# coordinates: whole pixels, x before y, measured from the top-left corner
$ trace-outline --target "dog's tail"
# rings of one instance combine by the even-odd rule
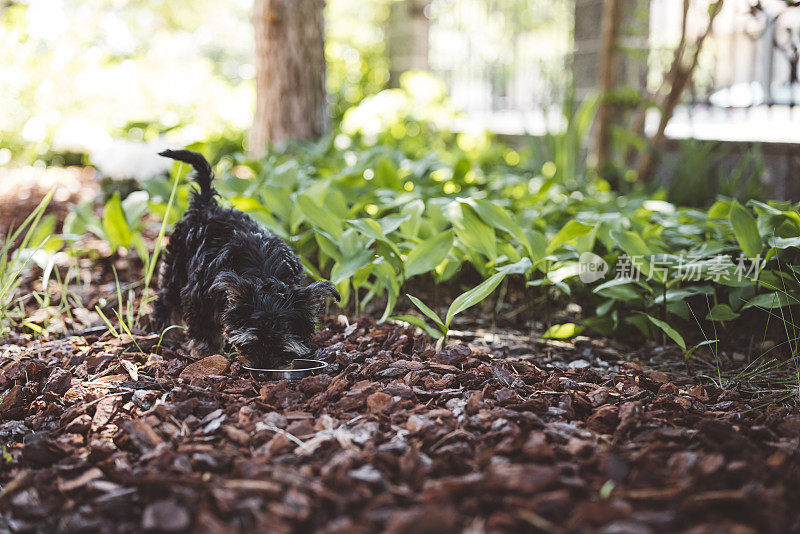
[[[159,155],[190,164],[195,171],[194,179],[200,187],[199,197],[201,201],[206,202],[212,200],[216,192],[212,185],[212,181],[214,177],[213,171],[210,164],[203,155],[198,152],[187,150],[171,150],[169,149],[159,153]]]

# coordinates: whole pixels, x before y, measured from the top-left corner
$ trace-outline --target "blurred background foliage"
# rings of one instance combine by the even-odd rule
[[[11,3],[0,11],[0,90],[6,102],[14,102],[0,114],[0,163],[46,161],[56,153],[85,153],[108,144],[114,136],[147,141],[167,132],[180,143],[221,137],[241,140],[252,121],[254,101],[253,32],[250,17],[251,0],[199,0],[112,2],[97,0],[32,0]],[[390,77],[383,30],[391,0],[332,0],[327,3],[326,15],[329,110],[336,123],[349,107],[386,87]]]

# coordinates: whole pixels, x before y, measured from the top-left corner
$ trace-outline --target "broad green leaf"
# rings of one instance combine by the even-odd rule
[[[303,216],[315,226],[321,229],[337,240],[340,238],[343,232],[341,220],[329,211],[318,205],[307,195],[303,194],[297,197],[297,204],[301,211]]]
[[[547,253],[553,252],[555,250],[560,246],[578,237],[589,233],[595,226],[587,224],[574,220],[567,223],[550,242],[546,249]]]
[[[469,204],[484,221],[490,225],[506,232],[512,236],[519,244],[523,246],[530,256],[534,257],[533,251],[530,243],[522,228],[512,219],[510,214],[505,209],[493,202],[482,199],[463,199],[460,201]]]
[[[719,200],[712,205],[707,214],[709,218],[716,219],[728,219],[729,214],[731,205],[729,201]]]
[[[644,275],[653,279],[659,282],[664,282],[664,273],[662,268],[653,268],[650,257],[654,255],[641,236],[635,232],[631,231],[614,231],[610,234],[617,242],[634,266],[641,270]]]
[[[574,337],[583,331],[584,327],[577,325],[574,323],[563,323],[554,325],[547,329],[547,331],[542,335],[542,339],[566,339]]]
[[[551,282],[556,283],[561,282],[566,279],[572,277],[580,275],[581,266],[579,262],[567,262],[567,263],[548,272],[547,277]]]
[[[125,215],[126,219],[130,226],[134,226],[136,222],[140,220],[146,212],[148,208],[149,194],[145,191],[133,191],[121,202],[123,211]]]
[[[383,217],[377,221],[379,223],[384,235],[387,235],[396,230],[403,223],[411,218],[411,213],[402,213],[400,214],[394,214]]]
[[[547,258],[547,240],[544,234],[536,230],[529,229],[525,231],[526,236],[531,246],[532,252],[532,259],[535,267],[537,267],[544,272],[545,269],[544,260]]]
[[[780,249],[786,249],[791,247],[800,248],[800,237],[783,238],[781,237],[769,237],[768,244],[772,247]]]
[[[464,293],[455,299],[449,307],[445,321],[445,324],[448,328],[454,316],[468,308],[482,301],[493,292],[506,275],[506,273],[500,272],[495,274],[474,288]]]
[[[755,307],[761,309],[771,309],[800,304],[800,300],[784,292],[772,292],[770,293],[760,294],[749,300],[742,308],[742,310]]]
[[[729,305],[723,304],[717,304],[709,311],[705,318],[708,320],[720,322],[721,321],[729,321],[737,318],[741,315],[732,310]]]
[[[684,353],[684,357],[687,361],[688,360],[696,349],[702,346],[704,346],[714,344],[719,342],[719,340],[707,340],[697,344]]]
[[[754,258],[760,254],[763,245],[756,221],[749,211],[735,200],[732,201],[729,216],[729,220],[733,228],[736,239],[745,255],[750,258]]]
[[[612,238],[615,239],[623,251],[630,257],[647,257],[652,254],[652,253],[640,235],[632,231],[612,231],[611,234]]]
[[[682,336],[673,328],[667,323],[648,314],[642,314],[653,324],[662,330],[663,332],[680,346],[682,350],[686,351],[686,345],[684,340]]]
[[[402,207],[400,213],[409,217],[407,221],[400,223],[400,230],[404,235],[413,238],[418,236],[422,215],[425,209],[425,205],[423,201],[419,199],[415,199]]]
[[[347,222],[359,230],[365,235],[375,240],[386,243],[396,255],[399,259],[401,255],[400,251],[394,242],[387,238],[382,226],[377,221],[370,219],[360,219],[356,220],[348,220]]]
[[[336,261],[342,261],[343,256],[341,252],[334,242],[330,238],[328,235],[320,231],[314,232],[314,237],[320,250]]]
[[[643,298],[634,288],[636,281],[625,279],[613,279],[596,287],[593,292],[604,297],[623,302],[641,301]],[[623,281],[625,282],[617,282],[617,280]]]
[[[124,215],[121,204],[119,192],[115,192],[111,199],[105,205],[102,223],[103,229],[113,247],[127,247],[131,244],[132,234]]]
[[[400,183],[396,167],[390,158],[384,155],[379,159],[374,171],[374,181],[378,186],[387,188],[396,189],[400,189]]]
[[[372,252],[368,249],[364,249],[350,256],[344,257],[341,261],[337,261],[334,265],[331,271],[331,283],[336,284],[352,277],[360,269],[371,263],[372,259]]]
[[[408,254],[404,263],[405,277],[407,279],[417,275],[431,271],[438,265],[444,261],[452,248],[453,240],[453,234],[452,230],[447,230],[433,238],[424,241],[418,245]]]
[[[419,299],[411,295],[407,294],[407,296],[418,309],[437,324],[443,331],[446,330],[445,325],[436,313]]]
[[[498,272],[501,272],[507,274],[524,274],[532,268],[532,264],[529,258],[525,257],[514,263],[502,266],[503,267],[498,268]]]
[[[420,328],[424,330],[427,334],[435,339],[439,339],[443,337],[443,333],[429,326],[425,321],[418,317],[409,315],[402,315],[390,317],[390,319],[407,323],[411,324]]]
[[[454,200],[448,207],[447,212],[450,217],[457,236],[466,248],[479,252],[488,258],[493,261],[497,258],[496,245],[496,238],[494,229],[483,222],[474,212],[471,208]]]
[[[710,295],[714,294],[714,287],[707,285],[703,285],[699,286],[694,286],[676,289],[668,289],[666,293],[666,300],[668,303],[680,301],[701,294],[706,295]],[[665,299],[663,293],[659,292],[659,294],[654,298],[654,304],[662,304]]]

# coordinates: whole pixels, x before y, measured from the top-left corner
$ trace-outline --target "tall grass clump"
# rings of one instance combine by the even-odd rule
[[[11,312],[15,301],[14,297],[21,282],[21,276],[32,258],[32,253],[36,251],[29,250],[33,246],[39,249],[44,243],[34,243],[45,211],[51,200],[55,189],[49,191],[36,207],[16,230],[10,229],[0,250],[0,337],[7,335],[13,320]],[[13,248],[20,237],[22,237],[17,248]]]

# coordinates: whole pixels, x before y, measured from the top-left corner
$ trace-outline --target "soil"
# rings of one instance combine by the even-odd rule
[[[159,344],[159,336],[143,332],[115,339],[103,327],[46,342],[15,334],[0,345],[0,441],[5,446],[0,464],[0,532],[433,532],[593,532],[616,533],[681,532],[800,532],[800,411],[795,407],[765,402],[738,389],[719,389],[710,380],[645,368],[614,350],[589,341],[505,348],[497,358],[479,344],[455,343],[437,351],[432,340],[413,330],[363,319],[351,324],[342,316],[329,318],[316,338],[317,356],[330,364],[325,373],[295,381],[261,381],[221,354],[195,361],[178,345]]]
[[[54,196],[47,208],[45,213],[55,213],[59,228],[69,210],[70,205],[93,199],[99,190],[99,186],[94,177],[94,169],[90,167],[69,167],[65,168],[53,167],[42,168],[30,167],[0,167],[0,236],[5,237],[10,229],[17,228],[36,207],[50,189],[57,186]]]

